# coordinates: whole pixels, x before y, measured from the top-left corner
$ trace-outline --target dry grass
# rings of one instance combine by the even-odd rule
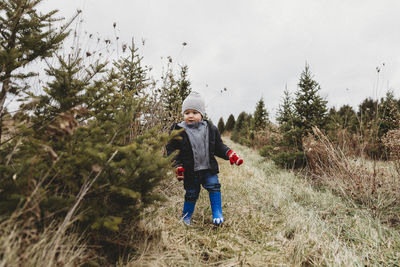
[[[382,139],[382,141],[384,145],[387,149],[389,153],[389,157],[390,159],[393,163],[396,169],[397,174],[400,176],[400,129],[395,129],[397,130],[390,130]]]
[[[400,178],[396,169],[396,165],[389,162],[370,161],[360,158],[355,158],[347,156],[341,149],[331,143],[328,138],[316,128],[314,128],[314,136],[306,137],[303,143],[307,156],[307,164],[313,178],[317,181],[327,185],[344,197],[350,201],[354,201],[356,205],[369,209],[373,215],[388,224],[394,226],[398,226],[400,222]]]
[[[234,144],[225,138],[224,141],[245,159],[245,164],[239,167],[229,165],[228,161],[220,161],[223,204],[223,210],[226,223],[221,227],[214,227],[211,223],[211,212],[207,192],[203,190],[197,205],[193,219],[193,226],[187,228],[180,219],[184,192],[182,184],[171,179],[160,190],[168,201],[147,210],[132,237],[132,246],[137,252],[121,259],[117,266],[286,266],[363,266],[367,265],[382,266],[398,266],[400,259],[400,235],[398,231],[382,223],[367,210],[360,209],[330,191],[329,187],[316,189],[305,179],[287,171],[278,169],[270,162],[264,160],[252,149]],[[69,229],[61,233],[59,225],[50,226],[41,232],[35,231],[28,222],[18,225],[14,219],[8,219],[0,224],[0,266],[76,266],[89,261],[90,251],[84,246],[84,242]]]
[[[18,221],[10,218],[0,223],[0,266],[77,266],[90,260],[87,249],[80,237],[75,234],[68,233],[61,236],[60,243],[55,250],[54,247],[56,240],[58,227],[54,225],[48,227],[42,232],[38,231],[28,222],[21,223]]]
[[[42,184],[40,181],[22,206],[17,208],[8,218],[0,218],[0,267],[11,266],[78,266],[89,262],[94,259],[93,254],[87,247],[82,236],[77,235],[74,231],[73,226],[73,222],[78,218],[72,218],[67,216],[63,222],[53,221],[52,225],[46,226],[43,230],[39,225],[41,225],[39,203],[41,198]]]
[[[141,223],[142,234],[137,237],[134,245],[137,249],[137,253],[131,256],[128,266],[283,266],[292,265],[296,266],[309,265],[349,266],[376,265],[388,266],[398,264],[400,260],[400,236],[397,231],[380,223],[366,211],[355,208],[327,189],[317,191],[305,180],[289,172],[276,169],[271,162],[265,162],[256,151],[234,144],[226,139],[224,141],[245,158],[245,164],[239,167],[220,161],[223,205],[223,210],[226,221],[223,227],[217,228],[211,224],[211,212],[207,193],[203,190],[197,205],[193,219],[193,226],[187,227],[180,220],[184,192],[180,183],[172,181],[163,191],[168,201],[158,208],[148,211]]]

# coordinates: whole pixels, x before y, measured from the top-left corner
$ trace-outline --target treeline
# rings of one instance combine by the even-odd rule
[[[310,68],[307,64],[301,74],[297,89],[293,95],[285,88],[281,102],[276,117],[277,125],[270,122],[263,99],[260,99],[255,108],[254,113],[248,114],[244,112],[240,113],[236,120],[233,115],[229,115],[226,125],[221,117],[217,125],[221,132],[230,132],[232,141],[258,148],[263,156],[273,159],[279,166],[292,168],[303,167],[306,161],[303,145],[304,138],[313,133],[313,127],[317,127],[336,145],[349,155],[366,157],[372,159],[387,159],[389,155],[382,141],[387,132],[400,128],[400,100],[395,98],[392,91],[387,91],[385,96],[378,100],[367,98],[360,103],[356,111],[349,105],[344,105],[338,108],[328,108],[327,101],[319,95],[320,86],[311,73]]]
[[[0,87],[0,237],[0,265],[41,265],[44,261],[48,265],[78,265],[86,263],[111,264],[135,253],[137,224],[143,210],[163,199],[154,189],[171,174],[170,159],[163,154],[165,144],[170,138],[167,132],[171,122],[181,117],[181,101],[191,92],[191,85],[187,78],[188,66],[183,66],[176,74],[169,59],[168,68],[159,80],[150,76],[150,69],[144,66],[133,41],[131,45],[122,44],[122,55],[114,60],[107,60],[104,51],[119,43],[99,39],[98,50],[84,50],[77,40],[83,37],[69,28],[79,17],[79,13],[71,20],[58,27],[57,11],[42,14],[37,8],[41,1],[23,0],[1,0],[0,5]],[[84,256],[67,246],[68,236],[79,235],[85,244],[73,246],[88,248]],[[45,72],[39,83],[33,84],[31,78],[39,74],[34,72],[27,72],[27,68],[40,61],[45,64]],[[17,111],[8,111],[4,104],[11,96],[24,100]],[[73,43],[77,45],[69,53],[61,46],[69,38],[73,38]],[[51,227],[54,231],[42,240],[37,237],[48,232]]]

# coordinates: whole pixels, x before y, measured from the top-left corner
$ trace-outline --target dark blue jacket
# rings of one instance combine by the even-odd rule
[[[184,130],[179,133],[178,137],[171,140],[166,146],[167,154],[168,155],[172,154],[175,150],[179,150],[178,155],[174,159],[174,166],[182,166],[185,170],[185,175],[190,176],[194,175],[194,161],[192,147],[187,133]],[[219,172],[219,168],[215,156],[228,160],[230,158],[226,155],[230,148],[223,143],[221,139],[220,134],[216,126],[209,122],[210,121],[204,120],[208,123],[209,139],[209,155],[210,167],[209,171],[211,174],[215,174]],[[183,128],[179,126],[175,122],[171,128],[171,132],[174,130],[179,130]]]

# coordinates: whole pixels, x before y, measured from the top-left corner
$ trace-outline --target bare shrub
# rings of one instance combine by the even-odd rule
[[[366,207],[372,211],[375,216],[392,225],[400,223],[399,209],[400,201],[400,187],[398,174],[394,172],[387,163],[367,161],[347,156],[341,149],[336,146],[317,128],[313,128],[314,135],[310,135],[303,140],[303,144],[307,157],[307,165],[311,176],[317,181],[328,185],[343,196],[359,205]]]
[[[254,133],[254,138],[252,141],[252,147],[259,149],[263,147],[264,146],[275,146],[282,141],[282,135],[277,127],[271,124],[270,125],[270,126],[262,131],[258,131]]]
[[[328,136],[334,140],[331,140],[335,143],[340,150],[348,156],[358,156],[362,155],[363,151],[365,150],[366,144],[362,139],[362,136],[359,135],[354,133],[345,128],[343,129],[339,128],[331,133],[331,134]]]
[[[388,151],[390,160],[392,160],[395,166],[398,175],[400,175],[400,129],[395,129],[397,130],[392,130],[388,131],[382,139],[382,141],[385,147]]]

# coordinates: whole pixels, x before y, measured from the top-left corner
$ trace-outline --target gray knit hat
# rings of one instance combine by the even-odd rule
[[[186,98],[183,102],[182,107],[182,115],[186,110],[191,109],[195,110],[201,113],[202,116],[206,115],[205,114],[205,104],[204,100],[198,92],[194,91],[192,91]]]

